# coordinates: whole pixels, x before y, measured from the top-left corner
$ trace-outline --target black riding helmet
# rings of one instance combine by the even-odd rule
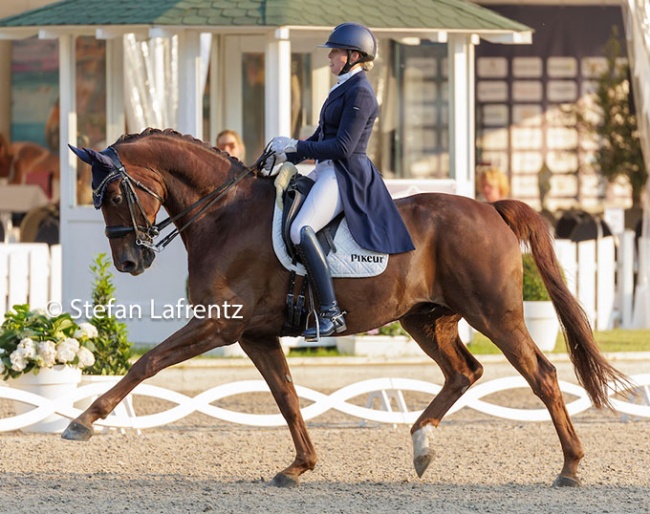
[[[339,25],[333,29],[326,43],[318,47],[346,49],[348,55],[347,62],[340,74],[347,73],[354,64],[371,61],[375,59],[377,52],[377,42],[372,32],[366,27],[357,23],[347,22]],[[357,51],[362,55],[362,59],[354,63],[350,62],[352,51]]]

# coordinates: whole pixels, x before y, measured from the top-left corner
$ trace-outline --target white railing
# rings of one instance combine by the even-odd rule
[[[8,309],[17,304],[28,304],[33,308],[45,308],[50,301],[61,302],[62,291],[61,260],[61,245],[55,245],[49,247],[46,243],[15,243],[10,244],[0,244],[0,324]]]
[[[142,384],[134,389],[127,401],[134,395],[152,397],[176,404],[167,410],[153,414],[138,416],[133,407],[116,409],[115,414],[96,422],[97,427],[140,429],[159,427],[175,422],[196,412],[221,420],[244,425],[266,427],[282,426],[286,424],[281,414],[253,414],[234,411],[211,405],[215,401],[237,395],[263,392],[270,393],[267,383],[260,380],[248,380],[218,386],[192,397],[160,387]],[[342,388],[328,395],[306,387],[296,386],[298,396],[313,403],[301,409],[304,420],[309,421],[333,409],[363,420],[393,424],[413,424],[422,411],[409,411],[402,393],[408,391],[437,395],[443,386],[423,381],[403,378],[381,378],[361,381]],[[97,383],[83,386],[65,396],[52,400],[10,387],[0,387],[0,399],[14,400],[35,406],[33,410],[16,416],[0,419],[0,432],[20,429],[39,422],[53,414],[73,419],[83,411],[74,407],[74,403],[85,398],[93,398],[109,389],[112,383]],[[474,386],[452,406],[449,415],[466,407],[490,415],[517,421],[550,421],[547,409],[525,409],[503,406],[481,400],[486,396],[509,389],[530,388],[521,375],[493,380]],[[639,394],[629,396],[628,401],[612,398],[611,402],[615,410],[624,415],[650,418],[650,374],[641,374],[630,377]],[[584,389],[575,384],[559,381],[561,392],[577,397],[566,405],[569,415],[575,415],[593,407]],[[364,395],[368,395],[365,408],[347,401]],[[390,397],[397,399],[398,410],[392,411]],[[380,398],[379,409],[373,408],[375,398]],[[612,388],[610,396],[617,394]]]
[[[613,328],[615,313],[615,291],[617,264],[615,257],[615,241],[613,236],[575,243],[568,240],[556,240],[555,245],[558,259],[565,272],[565,277],[569,288],[579,301],[585,310],[592,324],[596,330],[604,330]],[[631,274],[633,269],[625,269]]]
[[[566,240],[555,240],[556,251],[560,262],[565,271],[568,286],[584,308],[596,330],[606,330],[618,325],[624,328],[640,328],[634,320],[634,275],[638,267],[633,231],[627,231],[616,238],[612,236],[576,243]],[[16,243],[12,244],[0,244],[0,323],[9,308],[16,304],[29,303],[32,308],[44,308],[50,301],[61,302],[61,245],[49,247],[45,244]]]
[[[577,298],[585,310],[595,330],[607,330],[619,326],[623,328],[644,328],[634,321],[634,302],[635,288],[634,277],[637,270],[639,260],[635,246],[635,235],[631,230],[615,236],[611,236],[575,243],[568,240],[555,240],[555,246],[558,259],[565,272],[565,276],[569,289]],[[643,238],[638,240],[639,245],[647,244]]]

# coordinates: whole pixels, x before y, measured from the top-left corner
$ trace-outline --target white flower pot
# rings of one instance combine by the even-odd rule
[[[70,366],[57,365],[52,368],[42,368],[36,373],[32,372],[21,375],[8,381],[10,387],[35,394],[50,400],[55,400],[74,391],[81,379],[81,370]],[[70,420],[57,414],[52,414],[39,422],[20,429],[24,432],[47,433],[60,433],[66,428]],[[14,408],[17,415],[32,411],[35,406],[14,400]]]
[[[560,326],[556,312],[551,301],[524,301],[524,317],[526,325],[531,336],[534,341],[541,350],[547,352],[551,351],[555,348]]]

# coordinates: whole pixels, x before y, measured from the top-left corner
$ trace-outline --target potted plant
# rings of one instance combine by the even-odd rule
[[[93,339],[95,360],[93,365],[84,369],[80,384],[84,385],[104,383],[106,391],[122,378],[131,367],[132,345],[128,338],[128,333],[126,324],[118,320],[110,306],[115,306],[115,299],[114,295],[116,288],[113,282],[113,276],[109,269],[111,263],[106,254],[102,253],[97,255],[90,267],[93,276],[92,299],[92,309],[93,315],[88,324],[96,330],[97,334]],[[97,395],[90,395],[74,403],[76,407],[85,411],[90,405]]]
[[[535,342],[542,351],[552,351],[555,347],[559,331],[559,321],[554,307],[532,255],[528,253],[522,254],[523,274],[524,319],[529,332]]]
[[[113,276],[109,269],[111,263],[105,253],[97,255],[90,268],[94,278],[92,292],[92,308],[93,316],[89,321],[92,326],[96,328],[97,336],[93,339],[95,348],[94,352],[95,358],[94,364],[83,371],[84,375],[109,376],[124,375],[131,368],[132,344],[128,338],[128,333],[126,324],[119,321],[113,314],[110,306],[116,304],[114,295],[116,288],[113,282]]]
[[[81,370],[92,366],[95,362],[93,341],[96,334],[95,327],[87,323],[77,324],[67,312],[51,317],[42,311],[30,309],[29,305],[16,305],[6,313],[5,320],[0,328],[0,374],[10,387],[36,394],[54,400],[75,390],[81,378]],[[29,432],[47,432],[54,433],[62,431],[69,421],[67,418],[54,414],[40,421],[22,429]],[[24,402],[16,401],[14,406],[17,414],[22,414],[36,408]]]

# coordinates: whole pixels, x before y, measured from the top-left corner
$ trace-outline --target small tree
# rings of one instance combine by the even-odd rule
[[[601,175],[611,182],[620,176],[626,177],[631,186],[633,206],[640,206],[642,193],[648,177],[642,153],[636,115],[630,110],[630,99],[629,64],[621,64],[622,49],[618,36],[617,26],[613,26],[611,35],[603,50],[608,62],[607,70],[599,77],[595,100],[596,105],[602,118],[599,122],[587,122],[599,137],[600,141],[597,157]]]
[[[121,375],[126,373],[131,365],[129,360],[132,354],[131,347],[133,343],[129,342],[126,324],[118,321],[108,306],[112,304],[114,310],[115,302],[114,294],[116,289],[112,281],[113,276],[109,269],[111,262],[103,252],[96,257],[90,267],[94,278],[92,294],[93,310],[94,315],[89,322],[97,328],[98,337],[94,339],[96,349],[94,353],[96,361],[93,366],[84,370],[84,374],[95,375]]]

